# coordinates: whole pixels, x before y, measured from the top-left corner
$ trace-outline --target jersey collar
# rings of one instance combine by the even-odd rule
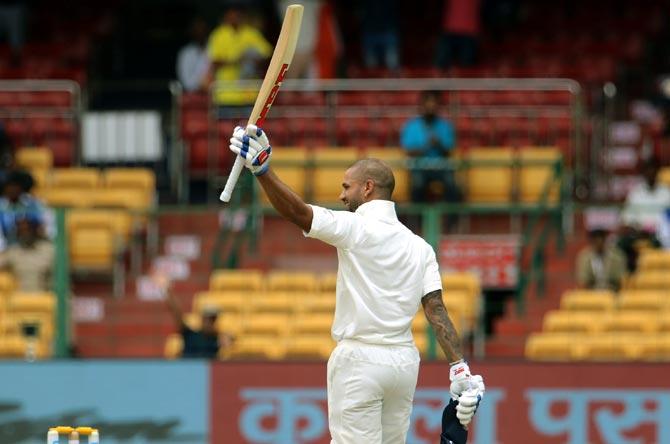
[[[360,215],[366,217],[372,217],[379,220],[383,220],[393,222],[398,221],[395,209],[395,204],[393,201],[385,200],[380,200],[372,200],[362,204],[357,208],[355,212]]]

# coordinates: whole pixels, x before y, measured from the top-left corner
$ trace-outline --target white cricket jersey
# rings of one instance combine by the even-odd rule
[[[430,245],[398,221],[393,201],[374,200],[363,204],[354,212],[330,210],[312,205],[313,219],[310,231],[304,235],[320,240],[337,247],[339,264],[336,291],[336,305],[332,334],[334,340],[351,339],[374,344],[414,344],[410,325],[418,310],[423,296],[433,291],[442,289],[440,276],[435,254]]]

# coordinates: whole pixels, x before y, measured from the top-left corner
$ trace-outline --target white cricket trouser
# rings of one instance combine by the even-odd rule
[[[420,360],[418,350],[413,346],[378,345],[368,344],[353,340],[341,340],[328,360],[327,375],[329,426],[332,444],[400,444],[405,443],[417,380]]]

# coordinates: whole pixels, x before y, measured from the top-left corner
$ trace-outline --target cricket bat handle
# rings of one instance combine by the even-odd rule
[[[237,183],[239,177],[244,167],[244,161],[241,157],[237,156],[235,160],[234,164],[229,175],[223,191],[220,196],[220,200],[226,203],[230,201],[233,192]]]

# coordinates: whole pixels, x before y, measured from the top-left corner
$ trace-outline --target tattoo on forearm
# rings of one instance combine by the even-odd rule
[[[436,338],[450,363],[462,359],[461,341],[443,303],[441,290],[437,290],[429,293],[422,298],[422,303],[426,317],[433,328],[435,332]]]

